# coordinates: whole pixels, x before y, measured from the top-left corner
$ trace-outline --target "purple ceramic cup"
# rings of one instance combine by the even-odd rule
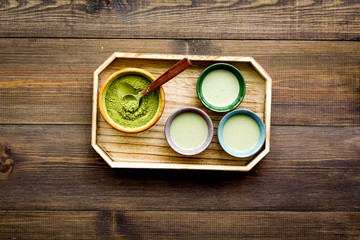
[[[209,145],[210,144],[213,137],[213,124],[209,116],[203,111],[198,108],[192,107],[186,107],[181,109],[180,109],[171,114],[167,120],[165,126],[165,136],[168,143],[171,148],[175,151],[183,155],[195,155],[200,153],[206,149]],[[206,139],[202,145],[194,149],[186,149],[182,148],[175,144],[171,137],[170,130],[171,125],[174,119],[178,116],[184,113],[187,113],[190,112],[197,114],[202,117],[205,121],[207,125],[208,134]]]

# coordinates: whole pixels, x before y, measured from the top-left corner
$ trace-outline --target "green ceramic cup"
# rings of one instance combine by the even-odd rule
[[[236,108],[242,101],[245,95],[246,89],[245,81],[242,75],[238,69],[232,65],[225,63],[216,63],[206,68],[200,75],[197,82],[197,93],[200,100],[203,104],[205,106],[209,109],[216,112],[227,112],[232,110]],[[216,96],[219,95],[229,99],[226,99],[227,103],[223,104],[215,104],[216,101],[212,101],[211,96]],[[230,86],[234,83],[233,79],[237,79],[238,85],[235,83],[235,88]],[[208,94],[209,91],[208,82],[211,81],[211,94]],[[222,74],[227,75],[221,78]],[[227,76],[227,77],[228,81],[223,78]],[[227,70],[225,71],[216,71],[218,70]]]

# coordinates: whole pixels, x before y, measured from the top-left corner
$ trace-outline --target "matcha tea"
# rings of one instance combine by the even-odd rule
[[[199,115],[195,113],[191,112],[187,112],[181,114],[176,117],[171,124],[170,129],[170,134],[171,138],[176,145],[181,148],[187,150],[193,150],[201,146],[206,140],[208,136],[208,128],[205,120]]]
[[[222,69],[218,69],[210,72],[204,79],[202,85],[202,93],[207,102],[214,106],[219,107],[225,107],[233,103],[236,99],[239,93],[240,87],[238,80],[235,75],[231,72],[227,70]]]
[[[246,115],[235,115],[228,119],[225,124],[223,130],[223,137],[226,144],[232,149],[236,151],[245,151],[249,150],[255,146],[259,140],[260,134],[260,129],[256,121],[252,118]]]

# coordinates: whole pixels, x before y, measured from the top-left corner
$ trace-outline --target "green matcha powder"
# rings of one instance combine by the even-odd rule
[[[130,103],[123,102],[123,96],[127,94],[135,94],[141,91],[147,87],[151,82],[151,81],[146,78],[139,75],[129,74],[120,77],[112,82],[108,88],[106,92],[105,101],[105,105],[108,113],[110,117],[114,122],[123,127],[128,128],[137,128],[145,125],[154,117],[158,110],[159,106],[159,102],[160,98],[158,90],[153,91],[143,96],[137,109],[130,107],[124,107],[124,104],[132,104]],[[128,85],[132,86],[134,89],[130,87],[130,89]]]

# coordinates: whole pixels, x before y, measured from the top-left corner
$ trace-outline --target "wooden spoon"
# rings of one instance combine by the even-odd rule
[[[123,106],[126,111],[134,112],[139,106],[140,99],[145,95],[161,86],[182,72],[190,66],[191,66],[191,62],[186,57],[178,62],[169,69],[158,78],[149,85],[142,91],[137,94],[127,94],[123,96],[122,101],[124,103]]]

